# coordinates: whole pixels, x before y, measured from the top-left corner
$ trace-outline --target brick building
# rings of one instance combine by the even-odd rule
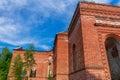
[[[120,7],[102,4],[99,4],[87,2],[80,2],[77,6],[76,10],[74,14],[71,22],[67,32],[60,33],[56,35],[55,41],[54,43],[54,47],[52,51],[44,52],[35,52],[34,59],[35,57],[36,63],[36,77],[30,79],[34,80],[47,80],[48,74],[48,70],[51,70],[52,74],[53,74],[54,80],[120,80],[120,30]],[[19,54],[23,57],[24,50],[20,49],[15,49],[14,52],[12,60],[13,63],[14,55]],[[10,71],[9,72],[8,79],[12,78]],[[48,65],[50,61],[51,65]]]

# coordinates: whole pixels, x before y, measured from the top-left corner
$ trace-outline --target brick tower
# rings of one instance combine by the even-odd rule
[[[77,7],[70,25],[68,32],[69,51],[69,70],[70,74],[69,79],[72,80],[120,80],[120,7],[108,5],[92,3],[84,2],[80,2]]]

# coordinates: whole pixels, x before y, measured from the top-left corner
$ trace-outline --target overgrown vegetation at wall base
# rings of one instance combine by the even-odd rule
[[[10,64],[12,57],[12,51],[11,53],[8,47],[4,47],[0,53],[0,80],[7,80],[7,78],[9,70]]]
[[[35,77],[33,73],[30,73],[34,71],[31,71],[35,64],[34,55],[33,57],[34,51],[34,45],[32,44],[28,47],[29,48],[25,50],[24,57],[24,63],[23,61],[23,57],[22,59],[20,55],[16,55],[14,58],[14,60],[12,68],[12,76],[13,76],[15,80],[23,80],[24,79],[25,80],[29,78],[30,77]]]

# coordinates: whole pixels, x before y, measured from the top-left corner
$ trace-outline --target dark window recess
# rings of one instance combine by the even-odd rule
[[[77,69],[77,58],[76,47],[74,43],[73,48],[73,66],[75,72]]]
[[[36,77],[36,70],[32,70],[32,68],[30,72],[30,77]]]

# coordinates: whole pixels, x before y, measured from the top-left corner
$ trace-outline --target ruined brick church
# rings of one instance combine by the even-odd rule
[[[34,77],[29,77],[29,80],[48,80],[48,73],[50,72],[53,76],[54,80],[120,80],[120,7],[116,6],[102,4],[87,2],[80,2],[77,6],[76,10],[74,14],[67,32],[63,32],[56,35],[54,43],[54,46],[52,50],[44,52],[38,51],[35,52],[34,57],[36,61],[36,66],[35,64],[34,68],[36,72]],[[24,55],[23,55],[25,51],[20,48],[18,49],[14,49],[14,52],[11,64],[12,65],[14,58],[17,54],[20,54],[24,59]],[[8,80],[13,80],[11,74],[11,66],[10,69],[8,77]]]

